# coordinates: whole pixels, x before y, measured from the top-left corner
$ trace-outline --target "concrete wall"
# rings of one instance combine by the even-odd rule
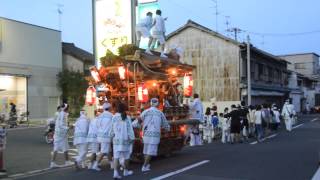
[[[0,51],[0,74],[10,74],[15,75],[28,76],[28,108],[31,118],[46,118],[53,115],[49,113],[52,107],[49,107],[49,99],[59,99],[60,93],[57,87],[57,75],[62,69],[62,56],[61,37],[61,33],[57,31],[24,23],[19,22],[2,18],[0,20],[2,31],[2,45]]]
[[[316,74],[317,74],[317,70],[319,69],[319,57],[315,56],[315,55],[311,53],[309,54],[292,55],[284,56],[280,56],[291,63],[293,64],[288,64],[288,69],[294,71],[295,71],[304,75],[309,76]]]
[[[210,101],[211,98],[215,98],[218,101],[240,101],[239,68],[239,61],[240,57],[239,52],[239,47],[236,45],[223,39],[199,30],[195,28],[189,27],[178,34],[170,38],[166,44],[167,48],[176,45],[184,49],[183,55],[180,60],[185,63],[197,66],[193,73],[194,83],[194,92],[199,93],[202,100],[205,101]]]
[[[63,66],[64,68],[70,70],[68,71],[73,71],[77,72],[78,71],[82,73],[84,72],[84,63],[80,60],[72,56],[67,54],[63,54]]]

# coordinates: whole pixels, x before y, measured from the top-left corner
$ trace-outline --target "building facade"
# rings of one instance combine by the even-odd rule
[[[180,61],[196,66],[196,68],[193,73],[194,77],[194,91],[200,94],[203,101],[208,102],[213,99],[218,102],[238,102],[242,100],[247,100],[246,49],[246,45],[233,40],[209,29],[201,25],[189,20],[185,25],[168,35],[166,45],[169,50],[172,47],[180,47],[184,50]],[[262,50],[252,47],[251,50],[251,62],[252,90],[252,104],[275,103],[281,105],[288,94],[287,83],[287,62]]]
[[[75,46],[73,43],[68,43],[64,42],[62,43],[63,59],[63,69],[68,69],[66,70],[72,71],[84,73],[84,74],[89,75],[89,70],[91,66],[94,66],[95,62],[93,54],[86,51],[80,48]]]
[[[297,96],[295,97],[296,101],[296,106],[300,107],[299,111],[300,110],[304,110],[307,103],[312,107],[316,106],[320,106],[320,62],[319,55],[315,53],[305,53],[301,54],[293,54],[278,56],[284,59],[291,63],[287,68],[292,72],[292,76],[291,80],[296,81],[297,87],[301,90],[302,94],[299,101]],[[293,94],[291,98],[294,98]]]
[[[53,115],[59,102],[60,92],[57,87],[57,75],[62,69],[62,59],[61,36],[61,32],[54,30],[25,23],[4,18],[0,18],[0,82],[0,112],[8,114],[9,109],[9,105],[11,102],[16,104],[17,106],[18,115],[28,111],[30,114],[30,118],[46,118]]]
[[[279,107],[282,105],[286,98],[288,98],[290,90],[288,88],[288,78],[287,61],[273,55],[257,48],[250,46],[250,55],[251,59],[250,63],[251,83],[251,87],[252,105],[263,104],[275,104]],[[247,46],[243,44],[241,54],[241,66],[241,93],[243,100],[247,101]]]

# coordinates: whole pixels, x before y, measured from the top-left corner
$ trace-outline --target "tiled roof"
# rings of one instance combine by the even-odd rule
[[[82,49],[75,46],[74,43],[69,43],[63,42],[62,45],[62,49],[64,54],[67,54],[72,56],[78,59],[83,61],[84,62],[95,64],[94,63],[95,60],[93,54],[86,51]]]

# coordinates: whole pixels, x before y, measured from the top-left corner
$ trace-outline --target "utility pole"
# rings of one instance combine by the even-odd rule
[[[246,104],[251,105],[251,63],[250,60],[251,62],[250,46],[251,48],[250,41],[250,37],[251,36],[247,35],[247,89],[248,103]]]
[[[238,36],[238,34],[242,32],[244,32],[239,28],[231,28],[226,30],[229,32],[235,33],[234,34],[234,38],[237,42]]]
[[[215,2],[215,8],[214,6],[215,10],[216,22],[216,32],[218,32],[218,14],[219,16],[218,7],[218,0],[211,0],[214,4]]]

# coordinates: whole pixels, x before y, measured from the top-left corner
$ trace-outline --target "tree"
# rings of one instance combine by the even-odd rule
[[[67,70],[64,70],[58,74],[58,86],[62,92],[62,99],[66,100],[69,106],[70,117],[75,117],[79,115],[80,109],[84,106],[85,100],[85,96],[86,90],[88,86],[88,83],[86,79],[84,74],[79,72],[75,72]]]

